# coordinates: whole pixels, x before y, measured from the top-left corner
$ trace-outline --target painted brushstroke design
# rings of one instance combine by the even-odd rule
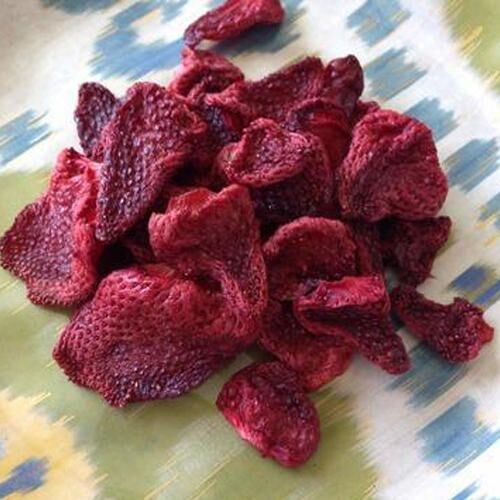
[[[14,468],[10,473],[8,478],[0,483],[0,498],[4,498],[15,493],[25,494],[33,491],[43,486],[48,469],[48,463],[46,458],[31,458],[26,460]]]
[[[71,14],[80,14],[105,9],[116,3],[119,0],[42,0],[42,4],[46,7],[59,9]]]
[[[448,289],[466,298],[470,301],[484,308],[491,306],[494,302],[500,298],[500,277],[492,266],[480,263],[475,263],[469,267],[459,275],[448,285]]]
[[[410,13],[402,7],[398,0],[366,0],[362,5],[347,17],[347,26],[355,31],[368,46],[372,46],[386,37],[394,31],[400,25],[410,17]]]
[[[50,136],[50,129],[47,123],[44,122],[45,113],[37,113],[33,110],[29,110],[20,114],[11,120],[5,123],[0,125],[0,168],[16,158],[26,151]]]
[[[39,406],[50,397],[50,393],[42,393],[35,397],[13,396],[11,390],[0,391],[0,426],[5,454],[0,463],[0,498],[9,498],[13,495],[27,495],[36,491],[36,498],[45,498],[49,499],[66,498],[70,489],[72,498],[83,500],[96,498],[98,492],[95,482],[95,469],[89,462],[87,455],[78,450],[73,433],[65,423],[71,419],[65,416],[53,422]]]
[[[131,81],[139,79],[156,70],[173,68],[179,61],[179,53],[183,46],[183,40],[179,38],[169,42],[160,39],[149,43],[144,43],[139,40],[139,35],[134,23],[156,11],[163,16],[163,20],[171,20],[174,13],[165,7],[152,0],[134,2],[128,7],[111,17],[109,24],[95,42],[94,51],[94,57],[90,62],[91,72],[103,78],[118,77],[125,77]],[[173,5],[178,15],[181,5],[177,2]]]
[[[484,204],[481,209],[481,213],[479,219],[480,221],[485,222],[493,221],[496,227],[500,230],[500,192],[499,192]]]
[[[436,141],[440,140],[456,128],[458,124],[455,119],[453,111],[444,109],[441,104],[440,100],[437,98],[424,98],[405,111],[405,113],[423,122],[432,129],[434,138]]]
[[[478,406],[477,401],[466,395],[420,430],[417,434],[423,443],[423,452],[424,458],[427,462],[438,465],[445,474],[453,475],[459,472],[500,439],[500,430],[494,430],[478,419]]]
[[[463,378],[467,370],[466,365],[449,363],[422,343],[413,348],[410,353],[412,367],[410,371],[398,377],[388,385],[388,389],[393,391],[403,389],[410,394],[409,405],[416,409],[425,407],[429,405],[441,396],[456,383]]]
[[[470,499],[472,495],[478,491],[478,486],[476,483],[472,483],[466,487],[454,496],[451,500],[466,500]]]
[[[414,63],[407,61],[407,51],[404,47],[400,49],[389,49],[373,60],[365,66],[365,75],[370,82],[371,93],[379,99],[386,100],[394,96],[417,81],[426,74],[426,71],[418,68]]]
[[[499,163],[498,153],[499,149],[496,139],[484,140],[486,139],[473,139],[467,143],[447,158],[444,162],[444,166],[447,171],[450,186],[457,186],[467,193],[477,186],[497,170]]]
[[[125,77],[131,81],[141,78],[154,71],[174,68],[179,62],[179,54],[184,44],[182,37],[169,41],[159,39],[150,43],[141,42],[138,31],[134,24],[149,15],[158,13],[164,23],[170,22],[178,16],[187,2],[183,0],[172,0],[165,2],[154,0],[144,0],[135,2],[110,18],[110,22],[96,41],[94,47],[94,56],[90,62],[92,72],[102,78]],[[217,44],[217,50],[234,57],[244,52],[277,52],[301,37],[297,22],[304,13],[303,0],[286,0],[287,17],[280,27],[266,26],[255,28],[237,39]]]

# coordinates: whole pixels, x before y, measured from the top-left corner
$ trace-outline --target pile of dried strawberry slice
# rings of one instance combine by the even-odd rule
[[[240,69],[219,54],[195,48],[202,39],[220,40],[235,36],[254,25],[279,23],[285,14],[278,0],[230,0],[188,27],[181,69],[167,86],[146,82],[136,83],[119,99],[97,82],[81,85],[75,116],[83,154],[68,148],[60,153],[46,193],[22,211],[0,241],[1,265],[25,281],[32,303],[78,308],[54,349],[54,358],[72,381],[98,392],[112,405],[180,396],[198,386],[249,346],[255,343],[277,360],[244,368],[225,384],[216,405],[238,432],[261,452],[286,466],[298,466],[311,456],[319,443],[319,418],[307,394],[346,372],[356,352],[392,375],[403,373],[411,367],[407,352],[390,319],[391,308],[412,332],[452,363],[473,359],[493,335],[479,308],[460,298],[445,306],[426,299],[413,288],[430,276],[433,260],[450,235],[451,219],[437,215],[449,191],[430,130],[416,119],[359,99],[363,89],[363,70],[354,55],[324,63],[317,57],[306,58],[261,80],[247,81]],[[384,277],[385,266],[395,268],[401,284],[389,294]]]

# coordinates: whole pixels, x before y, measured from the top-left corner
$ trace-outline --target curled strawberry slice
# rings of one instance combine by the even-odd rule
[[[195,47],[203,40],[219,41],[235,37],[246,31],[256,25],[269,24],[279,24],[283,19],[284,15],[284,11],[279,0],[226,0],[223,4],[200,17],[187,28],[184,34],[184,38],[187,45],[191,47]]]
[[[242,438],[250,443],[265,457],[269,457],[286,467],[296,467],[304,463],[313,455],[319,443],[320,434],[318,413],[301,386],[295,373],[280,362],[251,365],[236,373],[223,387],[217,399],[217,407]]]
[[[355,125],[350,149],[348,154],[337,171],[339,190],[339,198],[344,217],[357,218],[372,222],[389,217],[395,217],[407,220],[418,220],[435,216],[443,204],[448,191],[446,176],[440,167],[436,149],[430,129],[417,120],[390,110],[381,110],[368,113]]]
[[[313,334],[328,335],[339,337],[369,360],[391,374],[399,374],[409,370],[410,363],[403,342],[396,334],[389,318],[390,303],[382,276],[375,275],[367,277],[347,277],[335,282],[322,282],[310,293],[295,300],[295,314],[304,327]]]
[[[97,205],[97,237],[104,242],[109,242],[117,239],[136,224],[150,209],[166,183],[187,158],[197,138],[202,136],[206,130],[206,126],[196,114],[189,110],[183,99],[162,87],[152,83],[137,83],[129,89],[122,103],[115,112],[111,121],[106,125],[101,138],[104,156],[99,178],[99,191]]]
[[[123,406],[130,402],[177,397],[198,386],[245,346],[240,339],[248,336],[249,323],[247,313],[237,306],[242,301],[223,282],[219,282],[214,278],[195,281],[180,277],[164,265],[159,264],[132,267],[113,272],[102,281],[94,297],[75,314],[61,336],[53,352],[55,360],[73,382],[99,392],[112,406]]]
[[[33,203],[27,206],[19,213],[11,227],[0,240],[0,264],[26,283],[29,299],[36,304],[70,306],[77,304],[87,299],[93,292],[98,282],[97,263],[103,247],[95,238],[96,203],[97,190],[96,167],[90,160],[71,149],[65,149],[59,155],[46,193]]]
[[[290,300],[301,294],[304,289],[310,289],[320,280],[336,280],[348,275],[354,274],[356,269],[356,248],[351,231],[345,224],[339,221],[322,218],[303,217],[279,228],[263,246],[263,251],[267,268],[270,296],[279,300]]]
[[[326,335],[310,335],[294,316],[291,303],[282,303],[271,300],[263,316],[263,326],[258,341],[261,348],[272,354],[286,365],[293,369],[297,373],[304,388],[308,391],[313,391],[318,389],[344,373],[350,365],[354,351],[344,343],[341,339]]]
[[[412,287],[408,285],[401,285],[393,290],[391,294],[391,301],[393,310],[405,324],[408,330],[423,340],[447,360],[451,362],[465,362],[474,359],[479,353],[484,344],[491,341],[493,337],[493,328],[483,320],[483,311],[478,307],[462,298],[455,298],[451,304],[444,305],[427,299]]]

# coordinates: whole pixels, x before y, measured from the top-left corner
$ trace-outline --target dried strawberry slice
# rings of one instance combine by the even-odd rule
[[[157,259],[170,265],[182,272],[196,275],[201,270],[216,268],[227,274],[228,278],[235,282],[246,302],[242,307],[250,307],[255,316],[259,317],[267,304],[267,286],[264,263],[260,246],[258,226],[247,189],[241,186],[233,185],[216,194],[204,188],[195,189],[171,199],[165,214],[152,214],[149,224],[150,241]]]
[[[217,165],[223,172],[229,181],[257,188],[272,185],[295,176],[304,170],[304,165],[308,162],[307,153],[308,139],[302,135],[288,132],[271,120],[267,119],[257,119],[245,130],[242,140],[238,143],[234,143],[226,146],[217,159]]]
[[[235,108],[226,106],[225,102],[219,102],[220,93],[207,93],[201,94],[190,100],[190,107],[203,119],[207,126],[207,131],[197,142],[196,146],[192,152],[191,159],[192,163],[206,169],[206,170],[211,171],[215,158],[222,148],[228,143],[238,141],[241,137],[242,132],[248,120],[243,116],[239,107]]]
[[[182,65],[179,71],[168,86],[169,90],[173,92],[193,100],[197,99],[204,94],[209,93],[219,92],[223,90],[231,84],[237,81],[243,80],[244,76],[240,69],[234,65],[226,58],[213,52],[202,50],[195,50],[185,47],[182,52]]]
[[[389,110],[381,110],[369,113],[359,121],[353,130],[353,136],[349,153],[338,170],[339,190],[339,197],[345,217],[358,218],[372,222],[391,216],[409,220],[417,220],[435,216],[442,205],[448,192],[446,176],[440,167],[431,131],[422,123],[414,119]]]
[[[185,44],[193,48],[203,40],[221,41],[239,36],[240,34],[257,25],[262,25],[277,24],[281,23],[284,17],[284,11],[279,0],[227,0],[223,4],[200,17],[187,28],[184,34]]]
[[[212,104],[216,104],[235,114],[239,113],[240,119],[248,123],[257,118],[263,117],[272,119],[278,122],[285,122],[289,111],[299,102],[321,96],[325,79],[323,62],[318,57],[307,57],[298,62],[273,73],[258,81],[247,81],[235,83],[222,92],[211,97]]]
[[[166,183],[153,205],[152,210],[142,219],[131,228],[119,241],[132,255],[136,264],[147,264],[156,263],[157,261],[149,240],[149,220],[152,213],[157,212],[164,212],[170,199],[175,196],[186,193],[193,188],[179,185],[181,174],[183,180],[187,178],[191,180],[191,170],[186,166],[182,167],[170,181]]]
[[[107,242],[115,240],[122,235],[144,216],[155,200],[164,186],[166,181],[178,168],[186,158],[198,137],[205,133],[207,127],[198,116],[189,110],[182,99],[160,86],[152,83],[137,83],[129,89],[124,100],[103,132],[102,139],[104,151],[104,160],[100,174],[100,181],[97,210],[97,235],[100,240]]]
[[[119,102],[112,92],[102,85],[94,82],[89,82],[81,85],[79,89],[77,106],[74,113],[80,143],[85,154],[91,159],[97,161],[102,161],[102,149],[99,142],[102,131],[111,118]]]
[[[484,344],[492,340],[494,331],[483,319],[483,310],[462,298],[455,298],[453,303],[445,305],[437,303],[426,298],[409,285],[401,285],[393,290],[391,294],[391,301],[393,310],[405,324],[409,331],[424,341],[447,361],[459,363],[469,361],[477,356]]]
[[[93,299],[76,313],[62,334],[54,349],[53,356],[69,378],[75,383],[99,392],[109,404],[120,407],[132,402],[177,397],[198,386],[243,348],[239,339],[248,325],[245,315],[235,304],[232,290],[229,294],[222,283],[220,288],[178,277],[167,267],[159,264],[133,267],[114,272],[102,281]]]
[[[352,357],[352,349],[346,346],[342,340],[331,336],[310,335],[294,317],[291,303],[282,303],[271,300],[263,316],[263,327],[258,340],[259,345],[265,350],[275,356],[282,362],[291,368],[299,375],[301,383],[307,391],[313,391],[318,389],[344,373],[350,365]]]
[[[365,221],[355,221],[350,224],[356,245],[357,249],[356,253],[357,257],[357,269],[359,274],[365,276],[375,274],[383,274],[384,268],[382,254],[382,246],[379,229],[377,225],[364,222]]]
[[[338,166],[347,153],[351,137],[351,128],[344,111],[337,106],[333,100],[322,98],[313,98],[301,102],[292,108],[289,113],[286,120],[286,127],[289,131],[304,133],[308,132],[313,134],[321,139],[328,153],[332,167]]]
[[[217,407],[242,438],[250,443],[265,457],[269,457],[286,467],[296,467],[304,463],[313,455],[319,443],[320,436],[319,419],[316,409],[302,388],[295,373],[279,361],[251,365],[236,373],[223,387],[217,399]]]
[[[311,287],[319,280],[336,280],[344,276],[354,274],[356,269],[356,248],[350,229],[340,221],[318,218],[303,217],[281,227],[277,231],[263,246],[263,251],[268,273],[269,289],[270,296],[279,300],[291,300],[301,293],[305,289]]]
[[[242,139],[237,143],[227,145],[219,154],[216,160],[216,169],[231,183],[237,183],[249,187],[258,217],[265,222],[283,222],[304,215],[314,215],[321,211],[331,200],[333,189],[333,176],[325,150],[318,139],[310,135],[306,136],[286,131],[270,119],[257,119],[244,132]]]
[[[406,221],[395,219],[391,219],[383,223],[382,238],[384,256],[389,263],[397,268],[400,279],[404,282],[415,286],[421,283],[430,276],[432,265],[438,251],[447,241],[450,233],[451,225],[451,218],[443,216],[431,219],[426,219],[419,221]]]
[[[390,303],[382,275],[367,277],[347,277],[335,282],[322,281],[312,292],[297,299],[294,304],[296,317],[309,332],[322,335],[332,335],[340,338],[368,359],[391,374],[399,374],[409,370],[410,363],[402,340],[395,333],[389,318]]]
[[[87,299],[92,293],[98,281],[96,266],[102,247],[95,239],[95,212],[97,189],[96,171],[92,162],[72,149],[65,149],[60,153],[46,193],[33,203],[25,207],[16,218],[12,226],[0,240],[0,261],[2,266],[26,282],[29,299],[35,304],[70,306]]]
[[[263,224],[268,225],[282,224],[302,216],[315,216],[323,213],[329,206],[329,202],[332,196],[331,191],[331,184],[329,184],[330,172],[326,157],[321,152],[321,145],[317,143],[317,146],[308,151],[318,153],[315,159],[311,158],[310,167],[300,174],[279,183],[260,188],[251,188],[251,193],[257,215]],[[325,178],[325,184],[321,184],[321,178]]]
[[[345,112],[348,119],[352,115],[356,107],[358,100],[364,89],[364,80],[363,71],[359,61],[353,54],[342,58],[333,59],[325,68],[325,87],[322,95],[330,99]]]
[[[201,145],[201,152],[208,151],[209,153],[201,156],[202,162],[207,163],[206,158],[210,160],[214,159],[214,151],[231,142],[238,141],[244,128],[254,120],[261,117],[269,118],[279,122],[285,122],[289,112],[297,103],[317,96],[322,92],[324,80],[324,68],[320,58],[306,58],[299,62],[274,73],[259,81],[254,82],[240,81],[229,86],[224,91],[205,95],[202,102],[197,102],[195,109],[205,120],[209,125],[211,135],[207,137],[208,145]]]

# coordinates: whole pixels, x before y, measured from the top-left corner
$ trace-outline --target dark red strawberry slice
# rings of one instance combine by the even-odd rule
[[[101,138],[104,151],[104,159],[100,175],[100,184],[98,198],[98,210],[97,235],[100,240],[107,242],[115,240],[121,236],[144,216],[164,187],[165,183],[186,159],[196,142],[206,131],[206,126],[200,118],[188,109],[182,98],[153,83],[137,83],[129,89],[123,101],[106,127]]]
[[[337,106],[333,100],[322,98],[313,98],[301,102],[292,108],[287,117],[286,122],[286,128],[294,132],[306,133],[308,132],[313,134],[320,138],[328,153],[332,168],[336,168],[341,162],[347,153],[349,147],[351,136],[351,127],[343,110]]]
[[[295,314],[304,327],[311,333],[338,337],[345,341],[347,345],[358,351],[368,359],[391,374],[399,374],[408,370],[410,366],[409,360],[402,340],[395,333],[389,318],[390,303],[382,276],[370,276],[368,277],[347,277],[335,282],[320,282],[316,289],[310,293],[298,298],[295,303]]]
[[[423,282],[430,276],[433,263],[438,252],[448,239],[451,228],[451,219],[445,216],[417,221],[406,221],[395,219],[384,221],[382,228],[382,241],[384,257],[388,263],[395,266],[402,281],[415,286]]]
[[[325,75],[322,61],[316,57],[307,57],[297,63],[288,66],[267,76],[261,80],[237,82],[218,94],[211,96],[211,103],[240,116],[240,120],[247,124],[258,118],[269,118],[279,123],[285,122],[288,114],[293,107],[304,100],[322,96]]]
[[[343,110],[349,119],[352,115],[358,102],[358,100],[364,89],[364,77],[362,68],[358,59],[353,54],[348,56],[334,59],[328,63],[325,69],[325,86],[323,92],[324,97],[331,99],[337,106]]]
[[[291,303],[281,303],[277,301],[270,301],[263,318],[263,328],[258,340],[259,345],[295,371],[299,375],[301,383],[307,391],[313,391],[318,389],[344,373],[350,365],[353,351],[340,339],[330,336],[310,335],[294,317]]]
[[[365,276],[376,274],[383,274],[384,268],[383,264],[382,245],[380,238],[379,229],[376,224],[372,224],[362,221],[353,221],[350,225],[356,245],[357,265],[358,274]]]
[[[301,294],[303,290],[315,286],[318,280],[337,280],[344,276],[354,274],[356,269],[356,248],[350,229],[341,222],[324,218],[317,218],[303,217],[281,227],[263,246],[263,251],[268,273],[270,297],[281,300],[290,300]]]
[[[67,326],[54,349],[54,358],[73,382],[99,392],[112,406],[123,406],[129,402],[178,397],[199,385],[243,348],[240,338],[247,336],[248,318],[234,302],[234,294],[227,291],[223,283],[194,281],[179,277],[164,265],[147,265],[116,271],[102,281],[93,299],[78,311]]]
[[[279,0],[226,0],[223,4],[200,17],[187,28],[184,34],[185,44],[193,48],[203,40],[219,41],[235,37],[248,30],[256,25],[271,24],[278,24],[284,19],[284,11]]]
[[[319,418],[315,408],[302,387],[296,374],[280,362],[251,365],[236,373],[223,387],[217,399],[217,407],[242,438],[251,444],[265,457],[269,457],[286,467],[296,467],[306,462],[316,450],[320,437]]]
[[[448,361],[457,363],[469,361],[477,357],[484,344],[491,341],[493,337],[493,328],[483,320],[483,311],[478,307],[462,298],[455,298],[451,304],[444,305],[427,299],[412,287],[408,285],[401,285],[391,292],[391,301],[393,310],[403,322],[410,332],[423,340]]]
[[[92,162],[72,149],[67,149],[60,152],[47,192],[36,201],[24,208],[16,218],[12,226],[0,240],[0,264],[25,282],[30,300],[36,304],[70,306],[86,300],[93,292],[97,284],[98,276],[96,265],[103,246],[95,239],[95,222],[97,187],[96,170]]]
[[[344,217],[357,218],[372,222],[392,216],[407,220],[417,220],[435,216],[444,202],[448,191],[446,176],[440,168],[436,149],[430,129],[420,122],[414,119],[390,110],[379,110],[367,114],[354,126],[352,142],[347,156],[338,170],[339,197]]]
[[[195,50],[185,47],[182,52],[182,65],[168,86],[169,90],[195,101],[204,94],[218,92],[222,91],[231,84],[237,81],[243,80],[244,76],[240,69],[234,65],[226,58],[216,53],[204,50]]]
[[[258,226],[247,189],[241,186],[233,185],[217,193],[201,188],[192,190],[171,199],[165,214],[152,214],[149,225],[150,241],[157,260],[168,264],[182,272],[191,275],[202,273],[207,269],[218,269],[228,277],[240,291],[246,302],[240,307],[252,309],[252,313],[259,318],[267,303],[267,286],[264,263],[260,246]]]
[[[85,154],[91,159],[97,161],[102,161],[102,156],[103,152],[100,143],[100,138],[102,131],[111,118],[119,102],[117,98],[104,86],[95,82],[89,82],[81,85],[78,94],[78,102],[74,114],[81,146]]]
[[[324,148],[319,140],[311,135],[306,136],[286,131],[270,119],[257,119],[244,132],[242,139],[238,142],[227,145],[219,154],[216,161],[216,168],[227,182],[241,184],[249,187],[256,209],[257,216],[264,222],[284,222],[300,216],[317,214],[329,203],[333,192],[333,174]]]

